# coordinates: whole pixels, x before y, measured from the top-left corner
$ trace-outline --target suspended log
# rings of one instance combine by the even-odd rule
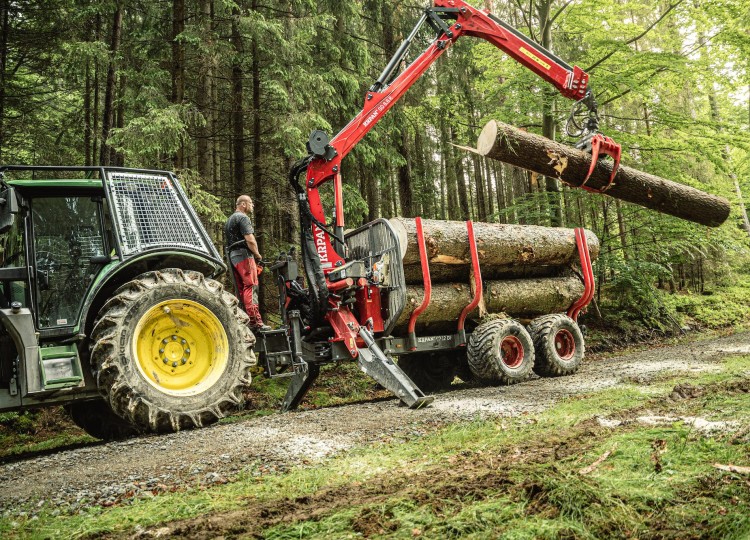
[[[573,229],[477,222],[473,225],[483,277],[490,267],[498,267],[510,272],[517,266],[526,268],[539,265],[562,266],[577,262],[579,258]],[[465,222],[422,219],[426,248],[431,270],[439,275],[439,265],[462,265],[468,268],[471,264],[470,249]],[[416,220],[404,218],[391,218],[390,222],[399,238],[404,266],[419,265],[420,261],[416,232]],[[596,260],[599,252],[599,241],[594,233],[585,231],[592,260]]]
[[[579,187],[585,178],[591,164],[591,155],[576,149],[496,121],[489,121],[482,130],[477,143],[477,152],[481,155],[547,176],[557,178],[574,187]],[[621,165],[610,189],[606,190],[607,195],[676,217],[709,226],[719,226],[728,218],[730,205],[727,199],[705,193],[700,190]],[[612,161],[607,158],[598,161],[594,170],[586,185],[594,189],[601,189],[607,185],[612,171]]]
[[[484,303],[489,314],[503,313],[516,318],[530,318],[544,314],[564,312],[583,294],[584,286],[577,276],[522,279],[499,281],[485,281],[484,286]],[[463,309],[471,302],[473,295],[468,284],[456,283],[433,284],[430,304],[417,320],[417,328],[418,332],[455,332],[458,319]],[[397,323],[395,330],[396,335],[406,331],[411,313],[421,304],[424,294],[423,287],[409,286],[407,290],[407,299],[405,307]],[[479,307],[468,316],[470,318],[479,316]]]

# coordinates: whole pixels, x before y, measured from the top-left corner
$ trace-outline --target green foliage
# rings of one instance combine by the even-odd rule
[[[553,122],[555,139],[575,142],[564,134],[570,103],[527,69],[486,41],[460,38],[348,155],[342,166],[348,228],[372,218],[402,213],[402,194],[412,192],[411,213],[428,218],[481,220],[547,225],[555,222],[555,208],[562,207],[564,226],[584,225],[596,233],[603,245],[598,271],[605,294],[602,304],[618,310],[643,311],[642,319],[656,322],[665,317],[654,288],[661,282],[683,282],[682,274],[701,274],[704,288],[732,276],[748,248],[750,237],[735,226],[742,222],[738,192],[750,190],[750,119],[747,114],[750,46],[747,0],[695,3],[583,1],[550,3],[549,20],[542,20],[545,3],[537,0],[527,3],[488,3],[495,14],[539,42],[545,27],[551,28],[548,47],[569,64],[584,67],[601,108],[602,130],[623,144],[625,164],[729,198],[734,208],[729,224],[712,231],[624,204],[616,208],[609,200],[575,190],[548,191],[546,181],[495,163],[476,162],[453,144],[473,146],[481,126],[491,117],[541,134],[545,114]],[[216,1],[210,13],[201,12],[201,2],[184,2],[184,27],[172,36],[173,9],[181,2],[53,0],[42,10],[27,0],[9,3],[7,42],[0,96],[0,161],[42,164],[96,164],[103,146],[116,149],[116,164],[201,172],[197,182],[185,171],[185,189],[207,223],[219,222],[219,207],[228,208],[239,192],[251,193],[259,202],[258,224],[269,247],[296,243],[296,201],[285,178],[291,162],[305,155],[305,144],[312,129],[323,129],[333,136],[361,110],[368,89],[421,13],[413,4],[372,0],[288,0],[274,4]],[[112,18],[118,4],[123,10],[123,24],[118,51],[112,51]],[[435,38],[426,26],[411,45],[407,64]],[[111,130],[103,134],[109,68],[113,71]],[[244,147],[243,164],[238,163],[237,143]]]

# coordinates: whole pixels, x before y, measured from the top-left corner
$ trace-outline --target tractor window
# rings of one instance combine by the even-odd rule
[[[11,227],[6,233],[0,235],[0,268],[6,269],[15,268],[22,268],[26,266],[26,260],[24,244],[23,225],[23,220],[18,214],[15,218]],[[0,307],[7,307],[13,302],[17,301],[24,305],[28,305],[27,298],[27,286],[26,281],[13,279],[5,279],[0,282]]]
[[[92,264],[90,258],[105,255],[100,220],[101,205],[89,196],[71,197],[37,198],[32,201],[32,218],[35,262],[37,270],[38,312],[38,323],[40,328],[75,325],[87,290],[100,267]]]
[[[21,218],[17,216],[8,232],[0,235],[0,268],[22,267],[25,266],[25,258],[22,225]]]

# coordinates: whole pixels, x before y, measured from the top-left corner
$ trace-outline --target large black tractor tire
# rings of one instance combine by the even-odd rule
[[[448,389],[456,376],[457,360],[451,357],[450,353],[412,353],[399,356],[398,365],[421,391],[427,393]]]
[[[248,317],[238,306],[237,300],[216,281],[206,278],[199,272],[168,269],[144,274],[119,288],[102,308],[92,334],[91,358],[96,372],[99,389],[115,414],[145,432],[169,432],[208,425],[242,406],[242,389],[251,383],[250,369],[257,364],[252,348],[256,340],[247,325]]]
[[[531,372],[534,364],[534,350],[532,340],[525,328],[517,321],[510,319],[490,320],[478,326],[471,335],[469,341],[467,349],[468,363],[473,374],[482,381],[493,385],[513,384],[527,379]]]
[[[106,441],[125,439],[139,434],[139,430],[132,424],[114,413],[108,403],[103,400],[77,402],[64,406],[73,422],[91,436]]]
[[[577,372],[585,354],[584,338],[580,328],[576,322],[565,314],[551,314],[534,319],[527,328],[533,340],[535,351],[535,359],[534,372],[541,376],[552,377],[569,375]]]

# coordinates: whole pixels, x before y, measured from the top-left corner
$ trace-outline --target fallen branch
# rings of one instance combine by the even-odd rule
[[[750,467],[744,466],[729,465],[725,465],[717,463],[713,463],[713,467],[723,471],[735,473],[740,474],[750,474]]]
[[[592,472],[612,454],[616,448],[616,444],[612,449],[607,451],[603,454],[595,461],[591,464],[579,470],[579,474],[584,475],[590,474]]]

